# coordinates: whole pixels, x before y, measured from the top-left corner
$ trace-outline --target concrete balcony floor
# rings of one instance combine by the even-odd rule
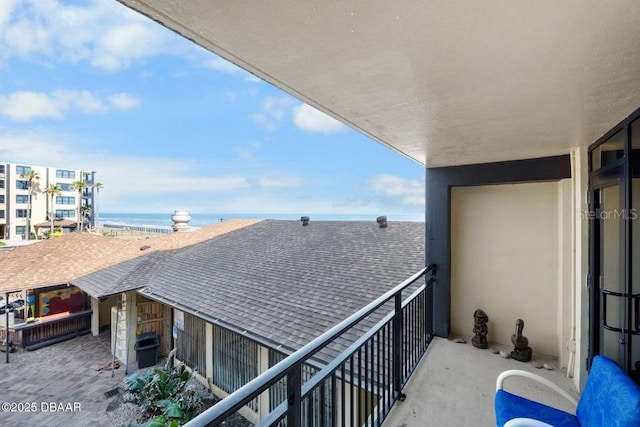
[[[566,378],[566,371],[559,369],[555,360],[534,355],[533,362],[550,363],[554,370],[537,369],[531,364],[503,358],[486,350],[481,350],[472,346],[468,337],[466,345],[440,338],[435,338],[404,390],[407,396],[404,402],[397,402],[384,423],[384,427],[443,426],[471,426],[488,427],[496,425],[494,410],[495,379],[503,371],[510,369],[517,369],[530,371],[545,377],[559,385],[577,398],[579,394],[575,387],[571,378]],[[511,378],[504,383],[506,390],[575,414],[575,408],[561,396],[541,385],[522,378]],[[495,346],[502,350],[511,350],[503,346]]]

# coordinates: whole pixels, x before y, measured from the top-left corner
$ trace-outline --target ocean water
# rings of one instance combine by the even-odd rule
[[[172,224],[171,217],[172,213],[105,213],[99,212],[99,223],[102,225],[108,225],[170,229]],[[244,214],[240,213],[228,214],[204,213],[192,213],[190,224],[193,227],[203,227],[228,219],[266,219],[289,220],[300,220],[301,214]],[[373,215],[344,215],[322,214],[309,214],[311,221],[318,220],[363,221],[370,221],[375,222],[377,216]],[[409,221],[424,222],[424,215],[407,215],[387,215],[389,221]]]

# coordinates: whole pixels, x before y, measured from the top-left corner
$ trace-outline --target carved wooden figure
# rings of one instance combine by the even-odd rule
[[[513,359],[523,362],[529,362],[532,358],[532,348],[528,346],[528,339],[522,335],[523,327],[524,329],[524,321],[521,319],[517,319],[516,324],[516,333],[512,335],[511,340],[514,345],[514,350],[510,354]]]
[[[474,335],[472,339],[472,345],[477,348],[484,349],[488,347],[487,337],[488,331],[487,323],[489,319],[486,313],[482,309],[477,309],[474,313],[474,326],[473,331]]]

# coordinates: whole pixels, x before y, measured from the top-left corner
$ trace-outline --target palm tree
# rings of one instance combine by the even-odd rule
[[[94,220],[94,225],[96,229],[97,230],[99,219],[98,213],[99,203],[99,194],[101,189],[103,189],[103,184],[99,182],[95,182],[92,187],[96,192],[96,202]]]
[[[85,204],[85,205],[82,206],[80,210],[82,221],[83,225],[84,224],[86,219],[91,215],[92,210],[91,206]]]
[[[78,204],[77,209],[78,217],[77,215],[78,223],[77,228],[82,232],[82,224],[81,220],[82,214],[81,216],[82,204],[83,193],[88,187],[87,182],[80,180],[75,181],[71,184],[71,188],[78,193]]]
[[[29,169],[29,171],[25,173],[19,174],[20,178],[27,181],[28,189],[29,192],[28,197],[27,228],[27,239],[31,239],[31,227],[32,199],[38,190],[38,182],[40,178],[39,173],[32,169]]]
[[[42,192],[49,196],[51,201],[50,206],[50,211],[49,216],[51,224],[50,233],[52,234],[54,230],[54,221],[55,217],[54,202],[54,197],[60,195],[62,191],[61,187],[55,184],[51,184]]]

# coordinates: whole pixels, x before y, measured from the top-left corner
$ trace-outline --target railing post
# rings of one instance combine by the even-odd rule
[[[428,344],[433,336],[433,312],[434,314],[433,305],[433,287],[436,281],[437,269],[437,265],[432,263],[429,267],[431,270],[431,277],[427,280],[425,275],[426,282],[425,297],[425,307],[424,305],[425,313],[425,331],[427,343]]]
[[[6,344],[5,353],[5,363],[8,364],[9,362],[9,356],[10,350],[9,345],[10,341],[9,320],[9,294],[7,291],[5,295],[6,296],[5,301],[5,346]],[[26,303],[26,297],[25,300]]]
[[[334,426],[338,426],[338,415],[337,411],[338,405],[338,399],[337,395],[338,391],[337,382],[337,377],[335,372],[331,376],[331,397],[330,395],[331,401],[331,421],[330,425],[336,427]],[[343,414],[345,410],[344,405],[341,407],[341,411]]]
[[[288,403],[287,418],[287,427],[297,427],[301,426],[302,416],[301,396],[302,382],[302,363],[297,363],[289,370],[286,376],[287,388],[287,399]]]
[[[401,393],[402,377],[402,371],[403,357],[402,353],[403,343],[403,324],[402,301],[401,291],[395,295],[395,308],[393,322],[393,353],[392,357],[393,361],[393,387],[394,393],[398,393],[399,399],[404,400]]]

